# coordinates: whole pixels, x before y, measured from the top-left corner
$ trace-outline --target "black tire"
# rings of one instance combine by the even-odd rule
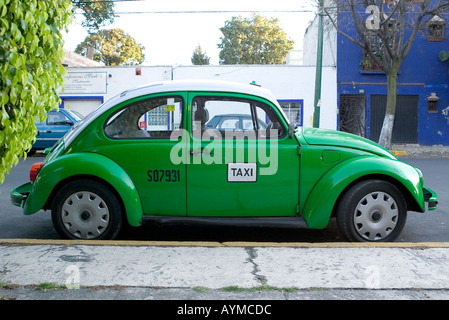
[[[123,221],[123,214],[121,204],[113,193],[101,183],[90,180],[76,180],[62,187],[55,197],[52,208],[52,219],[54,227],[59,235],[63,238],[70,239],[90,239],[107,240],[114,239],[119,233],[122,227]]]
[[[348,241],[359,242],[385,242],[394,241],[402,231],[406,221],[407,213],[406,203],[402,194],[395,186],[388,182],[380,180],[366,180],[353,185],[350,189],[346,191],[338,203],[336,215],[337,219],[337,225],[341,233]]]

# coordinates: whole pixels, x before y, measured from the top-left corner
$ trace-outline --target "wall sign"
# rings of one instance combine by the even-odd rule
[[[69,72],[65,75],[64,88],[64,94],[107,94],[107,72]]]

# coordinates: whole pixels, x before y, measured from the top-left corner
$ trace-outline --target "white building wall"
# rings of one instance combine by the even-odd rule
[[[337,37],[337,33],[328,17],[324,17],[323,22],[323,47],[322,66],[336,66],[337,43],[336,42]],[[317,53],[318,35],[318,17],[316,17],[309,26],[306,31],[304,35],[303,44],[303,64],[307,66],[315,66],[316,64]]]
[[[124,91],[147,83],[170,80],[197,79],[208,79],[232,81],[244,83],[250,83],[254,81],[261,86],[271,90],[278,100],[303,100],[303,127],[312,127],[315,74],[315,67],[292,65],[221,65],[217,66],[181,66],[177,67],[163,66],[147,67],[143,66],[137,67],[107,67],[85,68],[68,68],[65,85],[67,90],[61,94],[62,99],[69,103],[72,108],[85,114],[97,107],[82,101],[89,99],[97,101],[97,105]],[[337,101],[336,72],[335,68],[327,66],[323,68],[322,82],[322,95],[320,125],[321,128],[337,129]],[[140,69],[140,75],[135,74]]]
[[[174,79],[208,79],[234,81],[244,83],[250,83],[254,81],[263,87],[271,90],[278,100],[301,99],[304,101],[303,117],[303,127],[311,127],[313,122],[313,111],[315,72],[315,67],[284,65],[221,65],[219,66],[183,66],[174,68],[173,73]],[[321,107],[320,128],[336,129],[337,117],[337,104],[336,72],[335,68],[329,67],[324,67],[322,77],[322,100]]]

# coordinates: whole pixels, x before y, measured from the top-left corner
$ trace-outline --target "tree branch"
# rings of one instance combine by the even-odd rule
[[[330,20],[337,32],[345,37],[353,43],[363,48],[364,48],[364,44],[358,41],[346,33],[341,30],[338,26],[334,19],[332,18],[331,13],[330,14],[326,7],[323,8],[323,9],[327,16]]]

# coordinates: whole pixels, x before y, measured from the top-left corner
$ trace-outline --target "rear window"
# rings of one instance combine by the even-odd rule
[[[116,112],[108,119],[104,128],[105,134],[112,139],[129,139],[162,138],[169,138],[172,132],[180,128],[182,123],[183,101],[181,97],[177,96],[165,96],[163,97],[151,98],[135,102]]]

